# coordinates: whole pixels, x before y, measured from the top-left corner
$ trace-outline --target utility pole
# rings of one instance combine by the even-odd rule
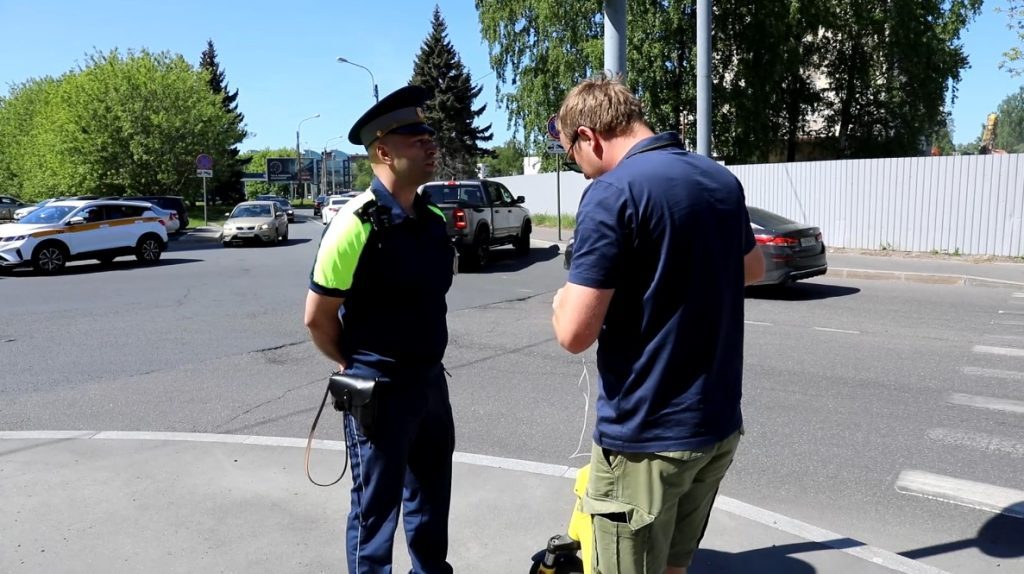
[[[711,144],[711,121],[712,99],[711,71],[712,31],[712,0],[697,0],[697,56],[698,60],[697,73],[697,153],[710,157],[712,153]]]

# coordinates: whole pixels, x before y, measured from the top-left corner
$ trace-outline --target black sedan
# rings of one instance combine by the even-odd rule
[[[756,242],[761,246],[766,265],[765,276],[757,285],[787,285],[799,280],[821,275],[827,273],[826,248],[822,240],[822,234],[818,227],[796,222],[777,214],[756,207],[747,207]]]
[[[291,223],[295,222],[295,213],[289,201],[285,198],[272,195],[259,195],[256,199],[260,201],[272,201],[278,205],[286,213],[288,222]]]
[[[827,272],[826,250],[820,228],[795,222],[777,214],[758,208],[748,206],[748,211],[755,240],[761,247],[766,266],[765,277],[755,285],[787,285],[799,280],[821,275]],[[573,253],[573,239],[570,239],[565,251],[563,265],[565,269],[569,269]]]

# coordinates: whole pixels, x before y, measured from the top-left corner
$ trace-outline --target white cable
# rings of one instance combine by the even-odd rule
[[[578,389],[585,378],[587,382],[587,387],[584,393],[585,408],[582,427],[578,445],[576,451],[569,458],[574,458],[584,456],[590,456],[590,453],[580,453],[584,439],[589,418],[590,386],[590,379],[585,360],[585,358],[582,359],[583,367],[583,371],[577,385]]]

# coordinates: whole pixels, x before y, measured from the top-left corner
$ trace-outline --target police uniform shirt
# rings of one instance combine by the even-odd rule
[[[440,364],[447,344],[446,294],[452,283],[454,256],[442,212],[417,193],[413,205],[415,215],[408,215],[379,180],[375,177],[370,189],[346,203],[324,232],[311,275],[310,289],[317,294],[345,299],[339,314],[343,327],[340,352],[352,362],[385,373]],[[369,217],[372,211],[377,211],[377,217]],[[375,203],[376,209],[366,208]]]

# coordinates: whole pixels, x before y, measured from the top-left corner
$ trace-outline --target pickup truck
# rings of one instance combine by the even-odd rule
[[[518,254],[524,255],[529,252],[532,227],[529,211],[521,205],[525,202],[524,196],[513,197],[507,188],[499,182],[482,179],[426,183],[420,189],[420,193],[441,209],[446,219],[449,236],[459,253],[460,266],[467,270],[480,269],[487,264],[491,248],[508,244],[512,244]]]

